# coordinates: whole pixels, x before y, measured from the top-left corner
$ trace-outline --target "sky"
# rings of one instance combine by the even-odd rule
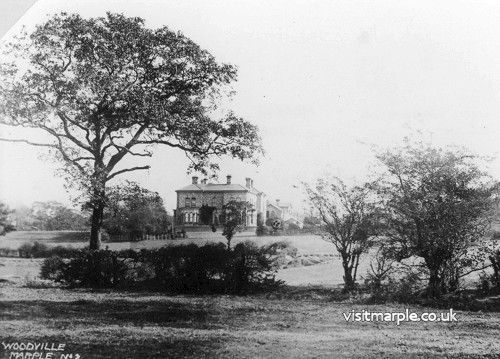
[[[210,52],[221,62],[232,63],[238,67],[238,80],[234,87],[236,94],[229,105],[236,113],[259,127],[266,153],[258,167],[231,160],[222,161],[220,180],[230,173],[234,182],[244,184],[244,177],[253,177],[255,187],[265,192],[271,200],[279,199],[300,206],[303,199],[302,182],[311,182],[328,173],[350,180],[362,180],[370,175],[375,162],[372,147],[387,148],[401,143],[404,136],[421,132],[423,137],[437,146],[455,145],[464,146],[476,153],[494,157],[489,169],[492,175],[500,179],[499,137],[500,130],[500,2],[490,1],[319,1],[276,0],[272,1],[199,1],[111,0],[103,1],[37,0],[9,30],[0,27],[0,34],[7,40],[23,26],[44,22],[48,15],[62,11],[78,13],[85,17],[101,16],[107,11],[145,18],[147,26],[154,28],[165,25],[174,30],[179,30]],[[22,145],[0,143],[0,198],[12,206],[45,200],[71,201],[61,180],[55,173],[56,164],[40,159],[39,149]],[[182,152],[158,147],[150,163],[152,169],[123,176],[161,194],[169,211],[175,206],[175,190],[191,182],[186,170],[188,163]],[[30,1],[7,1],[0,6],[0,23],[14,22],[21,7],[28,8]],[[0,129],[2,135],[10,134],[6,129]]]

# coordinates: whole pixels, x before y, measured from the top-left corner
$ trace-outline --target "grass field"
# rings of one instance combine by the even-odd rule
[[[0,258],[0,279],[8,279],[0,284],[0,342],[40,342],[66,344],[64,354],[73,354],[72,359],[101,358],[500,358],[500,313],[458,312],[456,323],[403,323],[399,326],[389,322],[346,322],[343,313],[365,309],[373,312],[404,311],[405,306],[399,304],[369,305],[358,299],[342,300],[335,287],[342,283],[342,272],[339,259],[332,257],[330,262],[309,266],[281,269],[277,276],[291,285],[273,293],[244,297],[219,295],[207,296],[170,296],[159,293],[77,290],[64,289],[36,280],[42,259]],[[315,236],[275,237],[258,237],[239,234],[235,242],[251,239],[260,244],[266,244],[276,240],[288,240],[304,257],[333,252],[332,245]],[[26,241],[38,240],[51,245],[82,246],[86,244],[76,234],[28,232],[17,232],[0,239],[0,245],[14,248]],[[129,248],[135,245],[143,247],[224,241],[220,235],[210,233],[194,238],[171,241],[148,241],[136,243],[109,243],[112,249]],[[0,359],[9,358],[11,351],[0,348]],[[412,311],[419,312],[436,310],[413,307]],[[366,271],[367,259],[360,269],[360,274]]]
[[[389,322],[346,322],[342,313],[353,310],[388,311],[405,311],[403,305],[366,305],[334,301],[329,291],[291,290],[280,295],[243,297],[225,296],[178,296],[172,297],[154,294],[119,292],[95,292],[83,290],[33,289],[9,285],[2,287],[0,306],[0,342],[45,342],[66,344],[65,353],[79,354],[82,358],[465,358],[497,358],[500,352],[500,313],[458,312],[456,323],[403,323],[399,326]],[[10,351],[0,349],[0,358],[8,358]],[[420,313],[424,308],[410,308]]]
[[[0,247],[16,249],[24,243],[32,243],[36,240],[52,246],[59,245],[74,247],[83,247],[88,245],[88,238],[85,233],[64,231],[21,231],[17,232],[10,232],[6,236],[0,237]],[[297,248],[301,254],[320,254],[333,252],[333,244],[323,241],[320,236],[310,235],[286,236],[272,236],[258,237],[252,232],[236,233],[232,243],[235,244],[247,240],[252,240],[259,244],[267,244],[276,241],[284,240],[289,242]],[[188,238],[184,239],[180,238],[173,240],[148,240],[136,242],[103,242],[103,247],[108,246],[111,250],[116,250],[132,248],[153,248],[168,245],[179,245],[192,243],[199,244],[223,242],[226,241],[220,230],[216,233],[208,232],[198,232],[188,233]]]
[[[277,241],[286,241],[296,248],[300,257],[304,258],[329,255],[328,261],[320,264],[309,266],[300,266],[293,268],[287,268],[279,270],[277,277],[290,285],[300,286],[307,285],[318,285],[330,287],[338,286],[343,283],[343,270],[339,258],[336,256],[334,246],[317,235],[275,236],[258,237],[249,232],[237,233],[232,242],[234,246],[240,242],[250,240],[260,245],[264,245]],[[51,246],[59,245],[78,248],[88,245],[85,233],[57,231],[53,232],[43,231],[24,232],[20,231],[10,233],[0,238],[0,247],[16,249],[24,243],[31,243],[38,241]],[[103,247],[108,246],[110,250],[153,248],[169,245],[180,245],[194,243],[200,245],[220,242],[225,243],[225,239],[220,232],[204,232],[190,233],[189,238],[170,240],[149,240],[137,242],[104,242]],[[13,260],[5,258],[0,258],[0,278],[17,281],[21,279],[37,277],[41,260]],[[364,277],[369,269],[371,257],[369,253],[361,259],[358,273],[360,278]],[[473,273],[466,278],[466,286],[474,286],[479,273]],[[10,264],[2,267],[2,263],[6,263],[6,261]]]

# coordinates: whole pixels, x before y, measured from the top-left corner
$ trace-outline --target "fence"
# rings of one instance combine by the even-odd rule
[[[144,234],[139,236],[130,234],[117,234],[109,235],[109,242],[126,242],[133,241],[156,240],[167,240],[174,239],[171,233],[163,233],[161,234]],[[176,232],[176,237],[183,237],[184,235],[180,232]]]

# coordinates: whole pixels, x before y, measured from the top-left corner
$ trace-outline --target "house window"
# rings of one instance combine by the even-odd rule
[[[191,207],[196,207],[196,199],[197,198],[193,197],[191,199]]]
[[[187,197],[185,199],[185,207],[189,207],[190,205],[190,199],[191,198]]]

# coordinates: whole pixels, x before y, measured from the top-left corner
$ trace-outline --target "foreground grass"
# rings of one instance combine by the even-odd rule
[[[500,353],[500,313],[486,313],[458,312],[456,323],[404,323],[397,327],[395,323],[346,323],[342,314],[351,310],[392,311],[405,310],[402,305],[362,305],[335,301],[328,290],[287,292],[266,296],[237,297],[233,296],[168,296],[157,294],[118,292],[98,292],[86,290],[68,290],[56,288],[33,289],[10,285],[0,287],[0,342],[19,341],[66,343],[66,352],[78,353],[82,358],[309,358],[317,357],[352,358],[494,358]],[[0,358],[7,358],[8,353],[0,349]],[[419,313],[423,308],[411,308]]]

